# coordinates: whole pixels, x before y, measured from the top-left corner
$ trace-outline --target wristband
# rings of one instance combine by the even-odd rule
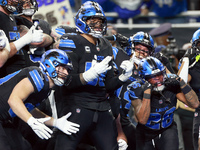
[[[186,85],[183,89],[182,87],[182,91],[185,95],[186,94],[192,90],[192,88],[188,85]]]
[[[150,99],[151,98],[151,94],[145,93],[143,95],[144,100],[145,99]]]
[[[180,87],[184,86],[185,85],[187,84],[183,81],[185,80],[181,80],[180,83]]]

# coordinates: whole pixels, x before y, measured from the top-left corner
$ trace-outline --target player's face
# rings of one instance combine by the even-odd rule
[[[89,25],[91,29],[95,30],[93,31],[98,31],[102,32],[103,28],[103,20],[101,18],[95,17],[91,17],[93,18],[88,19],[86,23],[88,24],[86,25]]]
[[[58,66],[57,65],[56,70],[58,74],[58,78],[65,79],[68,74],[69,74],[68,69],[64,66]]]
[[[18,3],[22,2],[18,0],[8,0],[7,3],[8,1],[8,5],[16,7],[18,6]]]
[[[147,79],[150,84],[154,86],[158,87],[163,85],[164,78],[163,74],[159,74],[157,75],[150,77],[152,78]]]
[[[32,5],[30,1],[31,0],[25,0],[23,5],[23,9],[30,9]]]
[[[149,57],[149,51],[147,47],[141,44],[137,44],[137,46],[136,44],[134,48],[135,50],[135,54],[137,58],[142,59],[147,57],[148,55]]]

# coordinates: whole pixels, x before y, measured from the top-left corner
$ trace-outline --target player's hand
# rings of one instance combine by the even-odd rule
[[[149,89],[152,89],[152,85],[147,81],[146,80],[142,86],[143,91],[145,91]]]
[[[38,136],[42,139],[47,139],[51,138],[51,133],[52,135],[53,131],[47,127],[44,123],[45,122],[51,119],[50,117],[46,118],[43,118],[37,119],[33,117],[30,117],[28,121],[27,122],[28,124]]]
[[[69,112],[69,113],[62,117],[58,119],[55,119],[54,122],[54,127],[58,128],[60,130],[65,133],[65,134],[70,135],[73,133],[77,133],[79,130],[80,125],[69,121],[67,119],[71,116],[71,112]]]
[[[129,93],[129,97],[130,95],[131,99],[136,99],[140,98],[140,100],[143,96],[144,91],[146,91],[148,89],[152,89],[152,85],[147,81],[142,81],[141,79],[137,79],[139,80],[133,82],[127,86],[127,90]]]
[[[135,81],[133,82],[127,86],[127,90],[131,99],[137,99],[142,97],[143,93],[142,86],[142,82],[140,81]]]
[[[119,76],[119,80],[123,81],[121,82],[126,82],[132,74],[133,66],[133,62],[129,60],[125,60],[121,63],[120,67],[125,71]]]
[[[33,31],[32,39],[31,43],[39,43],[43,41],[43,35],[44,37],[43,33],[43,29],[42,31],[41,28],[38,30],[36,29],[38,25],[38,22],[34,22],[34,25],[33,26],[35,27]]]
[[[4,31],[2,30],[0,30],[0,50],[4,49],[5,47],[10,53],[10,45],[7,37],[6,36]]]
[[[112,36],[115,36],[116,40],[122,48],[127,46],[130,44],[128,43],[129,39],[127,37],[119,33],[116,34]]]
[[[105,58],[99,63],[95,60],[92,61],[92,67],[90,69],[83,73],[83,77],[86,82],[92,81],[93,80],[99,76],[100,74],[104,73],[112,68],[112,66],[109,66],[109,62],[110,62],[112,58],[111,56],[108,56]]]
[[[92,65],[96,73],[99,75],[111,69],[113,67],[109,66],[109,62],[111,61],[112,57],[111,56],[107,56],[107,57],[103,59],[100,63],[96,63],[98,62],[95,60],[92,61]]]
[[[181,78],[177,75],[173,74],[169,74],[168,77],[165,82],[164,82],[166,87],[171,88],[181,87],[180,86],[180,82]]]
[[[128,146],[126,142],[127,141],[122,140],[124,139],[120,139],[119,138],[118,143],[119,150],[126,150]]]
[[[43,38],[43,31],[42,30],[38,30],[36,29],[37,25],[34,24],[29,30],[29,31],[21,38],[26,37],[26,44],[33,43],[38,43],[42,42]]]
[[[160,60],[165,66],[169,63],[169,60],[165,55],[160,52],[156,53],[154,53],[153,56]]]
[[[21,37],[17,40],[13,42],[18,52],[22,47],[23,47],[28,44],[33,43],[38,43],[42,42],[43,38],[43,31],[41,30],[36,30],[37,24],[34,24],[25,35]]]

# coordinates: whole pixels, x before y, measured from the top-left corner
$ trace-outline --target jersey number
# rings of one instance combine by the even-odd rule
[[[174,107],[170,108],[172,109],[167,110],[163,116],[163,118],[160,117],[162,117],[161,114],[157,113],[151,113],[149,117],[149,119],[146,125],[148,127],[152,129],[154,129],[159,130],[161,126],[161,128],[166,128],[170,126],[173,121],[173,114],[174,116],[173,112],[174,112],[176,108]]]
[[[96,78],[92,81],[91,81],[86,84],[96,86],[98,84],[100,85],[98,86],[104,87],[105,85],[103,81],[105,77],[105,74],[107,73],[102,73],[104,74],[100,74],[98,78]],[[92,64],[91,62],[86,62],[86,64],[85,71],[89,70],[91,68]]]

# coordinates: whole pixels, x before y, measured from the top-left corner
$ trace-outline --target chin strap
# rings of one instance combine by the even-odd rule
[[[60,78],[56,77],[57,78],[52,78],[54,82],[54,84],[58,86],[62,86],[64,84],[64,80]]]

